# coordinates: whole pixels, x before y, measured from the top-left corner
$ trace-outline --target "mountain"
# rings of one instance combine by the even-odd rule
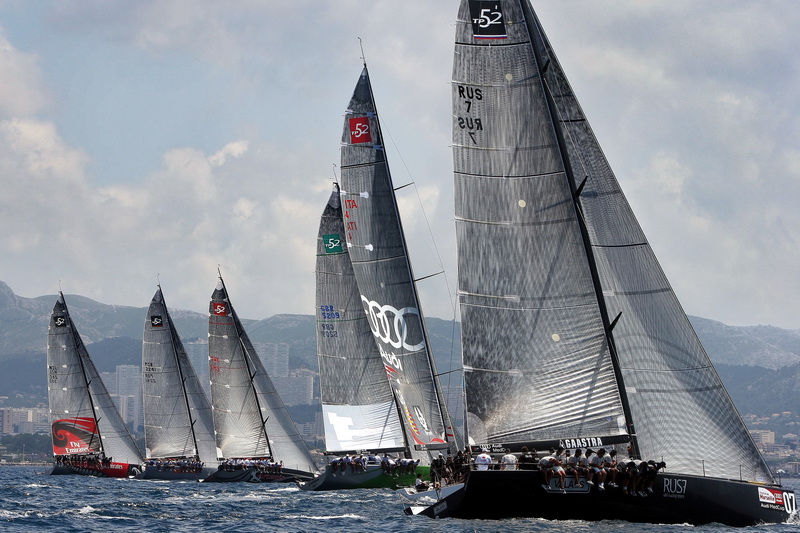
[[[706,318],[689,317],[733,398],[742,412],[766,415],[787,410],[800,412],[800,331],[766,326],[730,326]],[[4,283],[0,281],[0,396],[46,399],[45,376],[45,338],[50,314],[56,299],[55,295],[32,298],[19,297]],[[118,364],[140,364],[142,328],[147,308],[103,304],[78,295],[65,295],[71,314],[100,372],[113,372]],[[286,343],[290,345],[290,367],[317,370],[315,330],[316,321],[313,315],[280,314],[261,320],[242,320],[252,341],[259,343]],[[428,317],[426,321],[429,329],[429,338],[440,375],[459,377],[449,372],[460,366],[460,331],[457,322]],[[171,309],[172,317],[184,341],[207,338],[207,314]],[[143,299],[149,304],[150,294]],[[450,380],[443,378],[444,386]]]

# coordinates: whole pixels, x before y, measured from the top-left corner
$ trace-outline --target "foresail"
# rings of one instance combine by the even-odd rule
[[[398,412],[380,353],[365,315],[346,244],[339,189],[336,184],[322,216],[317,241],[316,281],[316,325],[317,349],[320,371],[320,387],[327,452],[362,450],[376,451],[406,447]]]
[[[271,450],[276,461],[282,461],[285,467],[306,472],[316,472],[318,469],[296,426],[293,421],[252,344],[236,318],[243,345],[251,366],[254,372],[253,383],[262,411],[265,415],[265,426]]]
[[[640,453],[646,459],[664,460],[672,472],[765,482],[773,479],[667,280],[618,183],[533,12],[529,10],[529,22],[543,61],[550,64],[544,78],[554,100],[577,185],[585,179],[580,200],[609,315],[620,318],[612,331],[635,426]]]
[[[518,1],[462,1],[457,25],[452,87],[456,222],[460,311],[470,438],[479,443],[521,443],[595,437],[623,437],[627,434],[621,401],[585,249],[572,196],[537,63]]]
[[[197,455],[208,466],[215,465],[217,461],[211,407],[184,349],[164,301],[160,287],[151,301],[144,324],[142,355],[143,388],[146,454],[150,458],[190,457]]]
[[[344,212],[345,236],[362,303],[388,372],[410,444],[418,450],[444,444],[447,439],[444,410],[434,377],[434,367],[427,341],[390,175],[366,66],[356,87],[345,117],[341,153],[341,196]],[[428,456],[417,452],[416,457]]]

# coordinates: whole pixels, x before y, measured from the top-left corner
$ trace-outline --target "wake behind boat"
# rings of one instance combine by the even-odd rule
[[[613,449],[626,458],[618,463],[634,476],[657,464],[649,491],[630,491],[581,478],[563,487],[542,475],[562,468],[555,456],[538,470],[472,470],[462,489],[421,511],[430,517],[495,518],[530,516],[558,519],[620,519],[643,522],[700,524],[714,522],[737,526],[786,521],[797,510],[794,492],[779,486],[759,452],[677,300],[613,174],[528,0],[462,0],[458,16],[452,90],[456,213],[459,265],[459,290],[469,435],[494,453],[522,452],[522,448]],[[601,476],[615,467],[599,465],[597,475]]]
[[[50,318],[47,347],[48,391],[53,449],[55,463],[51,475],[72,474],[105,477],[126,477],[141,473],[142,456],[104,385],[76,328],[69,313],[63,294],[60,292]]]

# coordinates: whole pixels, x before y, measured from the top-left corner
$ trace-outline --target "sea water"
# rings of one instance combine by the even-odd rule
[[[423,532],[472,533],[506,532],[667,533],[688,531],[696,533],[736,531],[725,526],[715,525],[704,526],[635,524],[617,521],[586,522],[578,521],[551,521],[536,519],[514,519],[497,521],[447,519],[434,520],[421,516],[407,516],[403,513],[404,501],[396,492],[386,489],[369,489],[317,492],[300,491],[296,486],[289,484],[212,483],[100,478],[78,476],[49,476],[47,467],[1,466],[0,471],[0,531],[109,532],[193,532],[197,531],[232,532],[370,532],[393,533]],[[755,526],[741,531],[763,533],[798,533],[800,527],[795,523]],[[784,480],[785,485],[800,493],[800,479]]]

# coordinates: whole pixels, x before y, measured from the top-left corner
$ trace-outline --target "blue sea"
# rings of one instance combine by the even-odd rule
[[[669,533],[682,531],[707,532],[735,531],[729,527],[717,525],[698,526],[635,524],[616,521],[594,522],[519,519],[498,521],[434,520],[420,516],[407,516],[403,514],[404,500],[391,490],[369,489],[328,492],[304,492],[292,485],[233,483],[208,483],[96,478],[79,476],[48,476],[46,467],[2,466],[0,470],[0,531],[109,532],[193,532],[197,531],[234,532],[402,532],[484,533],[503,532]],[[797,533],[800,529],[796,523],[759,526],[743,529],[748,532],[781,533]],[[800,479],[785,480],[785,484],[800,492]]]

